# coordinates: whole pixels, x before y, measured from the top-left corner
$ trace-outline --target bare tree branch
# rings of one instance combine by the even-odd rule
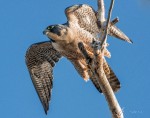
[[[91,58],[88,54],[84,47],[83,43],[81,41],[78,45],[78,46],[80,50],[83,54],[87,62],[89,68],[89,72],[90,76],[95,77],[99,83],[101,89],[108,103],[113,118],[124,118],[123,114],[118,102],[110,85],[108,81],[104,71],[103,68],[103,62],[105,58],[104,55],[104,51],[106,47],[107,36],[109,28],[109,25],[112,25],[119,21],[117,20],[119,19],[112,20],[114,21],[110,23],[110,18],[111,16],[114,3],[114,0],[111,0],[111,3],[107,20],[104,33],[103,32],[101,36],[102,40],[101,39],[102,43],[99,42],[101,41],[96,41],[94,40],[92,44],[94,54],[94,58]],[[101,24],[102,28],[104,26],[105,20],[105,14],[104,1],[102,0],[98,0],[98,19]]]
[[[103,69],[103,65],[102,65],[104,57],[100,54],[96,56],[94,57],[96,58],[91,59],[86,50],[84,47],[83,43],[81,41],[78,46],[79,46],[80,51],[82,52],[85,57],[86,58],[89,70],[89,72],[90,76],[94,76],[94,78],[96,78],[99,83],[101,89],[108,103],[113,118],[124,118],[123,115],[122,111],[115,96],[113,91],[107,79]]]
[[[106,43],[106,40],[107,40],[108,29],[109,30],[108,28],[109,28],[110,18],[111,18],[112,10],[114,5],[114,0],[111,0],[110,8],[109,8],[108,18],[107,17],[106,28],[104,33],[104,35],[101,46],[103,46]],[[99,1],[99,0],[98,0]],[[100,1],[101,1],[101,0]]]
[[[98,3],[98,12],[97,16],[98,20],[99,21],[101,25],[105,22],[105,10],[104,1],[102,0],[98,0],[97,5]]]

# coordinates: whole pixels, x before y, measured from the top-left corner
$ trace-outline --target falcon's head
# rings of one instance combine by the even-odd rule
[[[57,24],[59,25],[51,25],[46,28],[43,32],[44,35],[48,35],[46,36],[54,43],[60,42],[63,41],[69,42],[73,39],[73,35],[72,31],[68,26],[64,25]]]

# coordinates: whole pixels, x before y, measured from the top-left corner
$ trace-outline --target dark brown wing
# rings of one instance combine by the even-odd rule
[[[104,59],[104,61],[103,68],[107,78],[114,92],[117,92],[120,88],[120,83],[118,79],[113,71],[110,67]],[[102,91],[100,87],[99,83],[96,79],[95,77],[91,77],[90,76],[91,80],[99,92],[103,92]]]
[[[80,4],[82,5],[76,5],[66,8],[65,12],[69,23],[72,23],[76,25],[79,25],[80,28],[82,28],[87,31],[91,33],[91,34],[98,35],[96,34],[100,31],[99,30],[97,22],[96,13],[92,7],[88,5],[84,4]]]
[[[50,42],[42,42],[40,43],[34,44],[30,46],[26,53],[26,62],[31,78],[38,95],[44,108],[46,115],[49,108],[49,102],[51,98],[51,91],[53,83],[53,68],[55,64],[55,62],[58,62],[61,55],[55,50]]]

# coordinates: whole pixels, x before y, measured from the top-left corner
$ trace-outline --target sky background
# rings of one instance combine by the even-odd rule
[[[94,87],[90,81],[86,83],[77,73],[71,63],[64,58],[57,64],[54,70],[54,85],[52,93],[52,99],[50,105],[50,109],[47,116],[45,114],[42,106],[31,81],[25,62],[25,54],[28,47],[34,43],[48,40],[48,38],[41,33],[49,24],[60,24],[66,22],[66,17],[64,13],[64,9],[69,6],[76,4],[89,4],[97,11],[97,0],[0,0],[0,52],[1,56],[0,61],[0,117],[3,118],[110,118],[111,116],[108,106],[104,97]],[[150,45],[150,4],[149,0],[116,0],[113,12],[112,19],[118,16],[121,21],[116,25],[122,30],[133,40],[134,44],[129,44],[114,38],[108,36],[109,49],[112,55],[112,59],[107,59],[109,63],[118,77],[122,85],[121,90],[116,95],[119,102],[124,111],[125,118],[146,118],[150,117],[150,93],[148,92],[150,89]],[[105,1],[105,5],[108,11],[110,0]]]

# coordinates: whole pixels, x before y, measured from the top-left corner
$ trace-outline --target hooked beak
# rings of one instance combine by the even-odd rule
[[[48,35],[50,32],[50,31],[46,29],[43,31],[43,35],[47,35],[47,36],[50,40],[51,42],[55,43],[55,39],[54,41],[51,37],[50,39]]]
[[[43,31],[43,35],[47,35],[49,33],[49,29],[48,31],[47,29]]]

